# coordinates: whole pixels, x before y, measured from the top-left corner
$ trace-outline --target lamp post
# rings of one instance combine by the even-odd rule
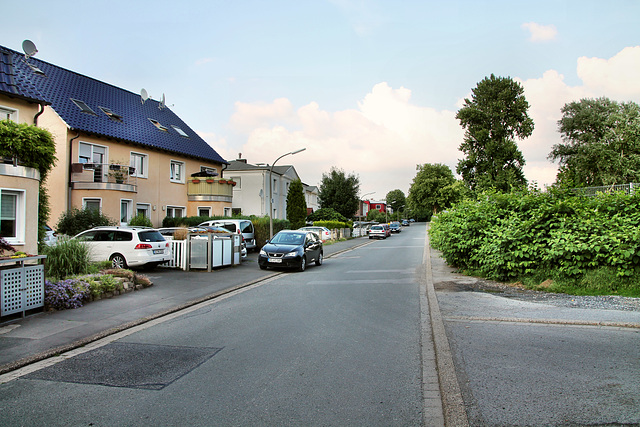
[[[272,208],[273,202],[272,183],[272,174],[273,168],[278,160],[288,155],[293,155],[306,150],[306,148],[302,148],[295,151],[289,152],[282,155],[275,160],[272,164],[270,168],[269,175],[269,208],[270,230],[270,240],[273,236],[273,213]]]
[[[362,233],[362,217],[359,224],[359,237],[361,237]],[[373,192],[366,193],[360,197],[362,198],[360,199],[364,200],[364,197],[368,195],[371,195],[375,193],[375,191]],[[366,220],[366,214],[365,216],[363,211],[362,213],[364,214],[362,215]],[[365,205],[363,204],[362,204],[363,206]]]

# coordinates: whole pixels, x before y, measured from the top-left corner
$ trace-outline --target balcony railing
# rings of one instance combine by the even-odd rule
[[[74,163],[71,167],[71,181],[74,189],[88,189],[113,190],[137,192],[137,178],[135,175],[135,168],[125,165],[109,163]]]
[[[218,201],[231,202],[233,195],[233,188],[235,184],[233,181],[229,181],[222,179],[218,179],[190,178],[187,183],[188,185],[188,201]]]

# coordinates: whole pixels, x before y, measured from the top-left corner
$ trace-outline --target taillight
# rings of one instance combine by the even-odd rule
[[[140,243],[136,245],[135,249],[152,249],[152,245],[147,243]]]

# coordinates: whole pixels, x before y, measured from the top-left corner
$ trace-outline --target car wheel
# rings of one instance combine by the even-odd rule
[[[115,254],[111,256],[110,260],[113,268],[118,268],[116,269],[123,268],[127,268],[127,265],[126,260],[123,255],[119,254]]]
[[[323,261],[323,253],[321,252],[318,257],[319,258],[315,261],[315,265],[318,266],[322,265]]]
[[[298,270],[301,272],[305,271],[306,267],[306,258],[307,257],[303,256],[300,263]]]
[[[259,265],[260,269],[263,270],[267,270],[267,266],[265,265]]]

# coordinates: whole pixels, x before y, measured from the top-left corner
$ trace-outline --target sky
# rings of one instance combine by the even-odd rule
[[[107,2],[34,0],[27,2],[3,2],[0,45],[20,51],[24,39],[32,40],[38,48],[37,58],[137,93],[144,87],[153,99],[160,100],[164,93],[167,105],[229,162],[240,155],[250,163],[272,163],[283,154],[303,148],[303,152],[282,158],[276,165],[292,164],[305,184],[319,186],[323,176],[334,167],[359,177],[361,197],[381,201],[394,188],[408,193],[418,165],[443,163],[455,173],[464,133],[455,115],[480,81],[492,74],[513,79],[522,85],[536,129],[529,138],[517,141],[526,161],[525,176],[541,188],[554,182],[558,166],[547,159],[553,145],[563,142],[556,128],[564,104],[586,98],[607,97],[616,101],[640,103],[640,0],[553,0],[549,1],[499,0],[233,0],[174,1],[116,0]]]

